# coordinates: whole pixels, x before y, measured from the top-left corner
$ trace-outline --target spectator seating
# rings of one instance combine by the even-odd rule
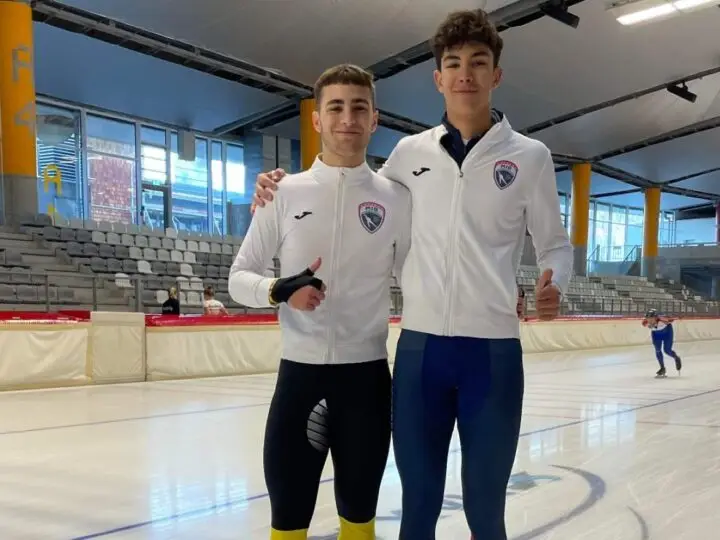
[[[202,290],[209,285],[215,289],[217,298],[232,312],[242,312],[247,309],[232,302],[227,290],[229,271],[243,238],[222,237],[171,229],[161,230],[115,223],[57,219],[54,224],[46,214],[24,219],[18,231],[0,227],[0,304],[5,309],[79,308],[86,309],[159,311],[172,286],[178,287],[183,314],[202,312]],[[566,314],[642,314],[650,307],[677,313],[708,313],[718,309],[718,303],[712,303],[691,294],[687,288],[668,282],[650,282],[645,278],[633,276],[573,276],[563,302],[562,311]],[[521,266],[517,277],[518,285],[526,291],[528,313],[533,315],[535,307],[534,288],[541,272],[537,267]],[[402,309],[401,292],[395,287],[392,293],[393,313],[400,314]],[[274,260],[274,267],[267,270],[266,275],[278,275],[278,263]],[[658,285],[670,286],[670,292]]]

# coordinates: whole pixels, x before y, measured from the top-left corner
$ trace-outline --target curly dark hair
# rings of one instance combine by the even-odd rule
[[[440,25],[430,43],[436,62],[437,68],[440,69],[442,57],[446,51],[471,43],[485,44],[492,51],[495,68],[498,65],[503,46],[503,41],[494,24],[490,21],[486,12],[480,9],[476,10],[467,10],[451,12]]]

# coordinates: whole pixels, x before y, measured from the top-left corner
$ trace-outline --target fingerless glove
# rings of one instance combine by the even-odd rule
[[[272,286],[270,293],[270,297],[271,301],[277,304],[287,302],[296,291],[308,285],[312,286],[319,290],[322,290],[323,282],[318,278],[314,277],[314,273],[310,269],[306,269],[305,271],[290,277],[282,278],[277,279]]]

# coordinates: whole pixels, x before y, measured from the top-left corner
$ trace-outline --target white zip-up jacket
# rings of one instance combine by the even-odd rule
[[[408,252],[410,240],[411,208],[409,191],[403,186],[373,172],[367,164],[354,168],[329,167],[318,158],[309,170],[287,177],[279,185],[272,203],[257,209],[230,272],[229,293],[236,302],[251,307],[270,307],[269,292],[274,279],[262,275],[274,256],[278,254],[282,278],[304,271],[319,256],[323,262],[315,275],[324,282],[327,288],[325,301],[314,311],[299,311],[284,303],[279,306],[283,358],[301,363],[330,364],[366,362],[386,358],[390,307],[390,288],[393,272],[397,277]]]
[[[554,282],[564,293],[571,277],[573,257],[572,249],[561,218],[554,166],[550,152],[544,144],[513,131],[507,119],[503,117],[472,148],[460,168],[439,141],[448,130],[442,125],[400,141],[379,173],[408,187],[412,196],[412,244],[402,274],[403,328],[437,335],[485,338],[519,338],[519,323],[516,311],[517,291],[516,276],[526,229],[531,235],[541,270],[552,269]]]

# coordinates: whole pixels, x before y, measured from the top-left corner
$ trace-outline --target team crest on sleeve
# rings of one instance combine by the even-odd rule
[[[500,160],[495,163],[493,174],[495,183],[500,190],[504,189],[510,186],[514,181],[518,172],[518,168],[516,164],[507,160]]]
[[[375,233],[380,229],[384,222],[386,214],[385,208],[380,204],[373,202],[364,202],[359,205],[359,218],[362,225],[370,234]]]

